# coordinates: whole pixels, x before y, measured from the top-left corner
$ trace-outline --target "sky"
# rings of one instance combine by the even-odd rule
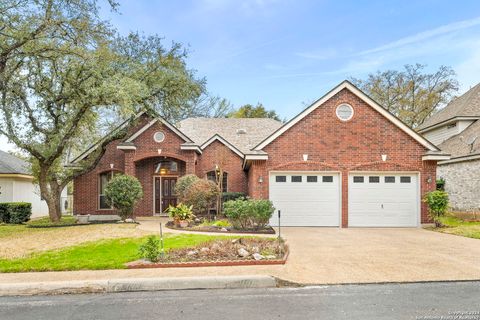
[[[456,71],[461,94],[480,81],[480,1],[444,1],[440,0],[398,1],[342,1],[262,0],[178,0],[174,1],[146,0],[120,0],[119,13],[111,12],[106,6],[102,8],[102,17],[106,19],[123,34],[136,30],[146,35],[157,34],[163,37],[167,47],[174,41],[183,44],[189,50],[188,67],[197,70],[197,76],[206,78],[209,92],[227,99],[236,107],[249,103],[254,104],[261,102],[266,108],[275,110],[282,118],[291,118],[343,80],[353,77],[362,78],[378,70],[401,69],[403,65],[418,63],[427,64],[427,71],[433,71],[442,65],[450,66]],[[11,149],[4,139],[0,138],[0,149]]]

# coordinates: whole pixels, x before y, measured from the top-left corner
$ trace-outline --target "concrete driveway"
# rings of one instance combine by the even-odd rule
[[[282,234],[287,240],[291,252],[286,265],[277,266],[252,266],[150,269],[56,272],[8,274],[0,274],[0,283],[36,281],[47,281],[103,279],[138,277],[165,277],[230,275],[250,275],[255,274],[272,275],[282,279],[305,284],[327,284],[352,283],[436,281],[447,280],[480,280],[480,240],[434,232],[421,229],[353,228],[344,229],[334,228],[291,228],[282,228]]]
[[[377,282],[453,280],[480,279],[480,240],[451,235],[415,228],[350,228],[346,229],[332,228],[284,228],[283,232],[291,248],[291,253],[288,264],[280,277],[304,283],[354,283]]]

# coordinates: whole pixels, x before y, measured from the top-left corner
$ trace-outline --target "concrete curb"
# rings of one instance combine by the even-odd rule
[[[195,277],[173,277],[151,278],[134,278],[103,280],[89,280],[41,282],[0,284],[0,296],[39,295],[73,294],[84,293],[101,293],[122,292],[145,291],[176,290],[199,289],[222,289],[245,288],[269,288],[276,287],[276,278],[269,276],[251,275],[253,276],[217,276]]]

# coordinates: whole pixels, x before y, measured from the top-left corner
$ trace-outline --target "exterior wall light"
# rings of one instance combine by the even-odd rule
[[[112,162],[110,165],[111,170],[112,169],[114,168],[114,164]]]
[[[308,154],[303,154],[303,161],[308,161]]]
[[[260,176],[258,179],[259,184],[260,183],[263,183],[263,176]]]
[[[384,163],[387,159],[387,155],[386,154],[382,154],[381,157],[382,161],[384,161]]]
[[[426,180],[429,185],[432,181],[432,180],[431,176],[428,176]]]

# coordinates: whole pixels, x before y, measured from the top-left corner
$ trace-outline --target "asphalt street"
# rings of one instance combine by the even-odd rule
[[[250,319],[360,319],[480,319],[480,282],[448,282],[442,283],[392,284],[354,285],[326,286],[295,288],[257,289],[194,290],[71,295],[52,296],[0,297],[0,320],[20,319],[50,320],[59,319],[112,319],[116,320],[127,319]]]

